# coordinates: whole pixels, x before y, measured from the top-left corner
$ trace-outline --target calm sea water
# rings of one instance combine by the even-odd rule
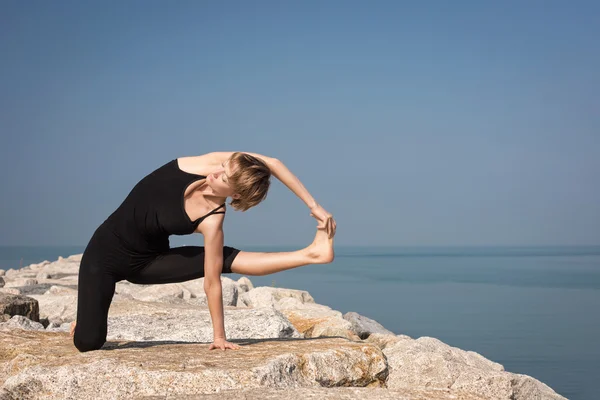
[[[414,248],[336,247],[336,259],[333,264],[308,266],[262,277],[251,277],[255,286],[272,286],[308,290],[316,301],[343,312],[354,311],[378,321],[389,330],[416,338],[423,336],[435,337],[452,346],[474,351],[503,365],[507,371],[530,375],[551,386],[555,391],[572,400],[584,400],[600,398],[597,380],[600,375],[600,316],[600,246],[584,247],[532,247]],[[82,252],[84,247],[0,247],[0,268],[7,269]],[[243,250],[266,251],[289,250],[284,248],[254,248]]]

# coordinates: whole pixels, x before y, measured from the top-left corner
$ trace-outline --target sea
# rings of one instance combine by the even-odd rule
[[[452,346],[476,352],[504,366],[506,371],[529,375],[547,384],[560,394],[572,400],[587,400],[600,399],[600,246],[492,247],[379,247],[336,246],[336,258],[332,264],[305,266],[271,275],[250,277],[254,285],[299,289],[308,291],[318,303],[327,305],[344,313],[353,311],[377,321],[389,330],[415,338],[426,336],[436,338]],[[64,246],[60,247],[0,247],[0,269],[19,268],[27,265],[83,252],[84,246]],[[239,247],[248,251],[287,251],[290,247]]]

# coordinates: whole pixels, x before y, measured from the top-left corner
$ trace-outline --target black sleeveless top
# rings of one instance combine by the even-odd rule
[[[185,235],[193,233],[199,224],[208,216],[214,214],[225,205],[223,204],[202,217],[192,221],[185,212],[184,203],[184,193],[188,186],[194,182],[207,177],[190,173],[180,170],[176,158],[151,173],[138,182],[120,206],[108,218],[103,224],[125,243],[131,250],[141,253],[150,253],[161,252],[169,249],[169,235]]]

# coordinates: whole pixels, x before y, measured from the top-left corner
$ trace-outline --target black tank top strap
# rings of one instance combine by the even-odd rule
[[[201,223],[204,219],[211,215],[216,214],[225,214],[225,212],[223,211],[216,211],[218,210],[224,207],[225,207],[225,203],[222,204],[205,215],[201,217],[197,220],[197,224]]]

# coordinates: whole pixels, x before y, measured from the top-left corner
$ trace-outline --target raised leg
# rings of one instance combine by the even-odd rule
[[[310,264],[323,264],[332,262],[334,258],[333,238],[329,239],[324,229],[318,229],[316,235],[312,244],[301,250],[290,252],[252,252],[240,251],[231,264],[231,272],[239,274],[257,276],[266,275]]]

